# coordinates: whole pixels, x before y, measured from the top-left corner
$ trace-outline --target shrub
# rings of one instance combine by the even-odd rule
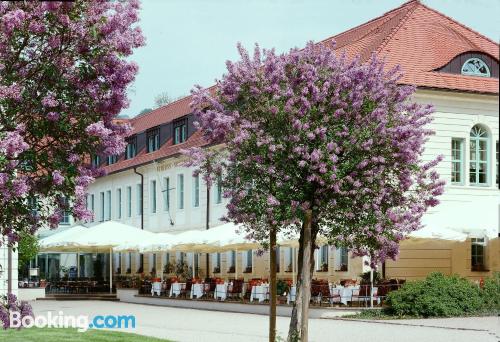
[[[500,312],[500,272],[495,272],[491,278],[487,278],[484,282],[484,286],[481,292],[483,298],[484,308],[485,310],[494,311]]]
[[[431,273],[426,279],[417,281],[407,282],[401,289],[389,293],[387,297],[388,312],[394,315],[401,316],[441,317],[458,316],[469,314],[477,313],[483,310],[484,306],[483,296],[479,287],[468,280],[455,275],[451,276],[446,276],[440,273]],[[488,281],[488,288],[493,287]]]

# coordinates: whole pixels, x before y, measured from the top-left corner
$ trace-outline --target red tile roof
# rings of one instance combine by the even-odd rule
[[[499,94],[499,80],[495,78],[489,78],[440,73],[434,70],[445,65],[456,56],[466,52],[479,52],[487,54],[499,60],[499,45],[495,42],[437,11],[425,6],[417,0],[412,0],[393,10],[364,24],[324,40],[323,42],[336,41],[335,51],[346,51],[347,56],[352,57],[359,55],[364,62],[374,53],[385,60],[388,69],[400,64],[404,75],[400,82],[404,84],[410,84],[422,87],[440,88],[454,90]]]
[[[445,65],[456,56],[465,52],[483,52],[499,60],[499,45],[493,41],[448,17],[424,5],[417,0],[413,0],[366,23],[327,39],[320,43],[336,41],[336,51],[345,51],[349,57],[360,56],[363,61],[369,59],[373,51],[386,60],[387,69],[400,65],[404,74],[401,83],[425,87],[463,91],[498,94],[499,82],[498,78],[487,78],[445,73],[434,71]],[[192,112],[190,107],[191,95],[129,120],[133,128],[133,134],[139,133],[163,123],[167,123]],[[181,149],[196,146],[202,146],[206,144],[200,133],[196,132],[185,143],[173,145],[170,139],[157,151],[150,153],[141,150],[134,159],[124,160],[105,168],[110,173],[140,165],[177,154]]]
[[[161,107],[153,110],[145,114],[135,117],[130,120],[130,123],[133,127],[133,134],[145,131],[149,128],[157,126],[161,124],[170,122],[176,119],[192,112],[190,106],[191,100],[191,96],[188,96],[172,102],[167,105]]]

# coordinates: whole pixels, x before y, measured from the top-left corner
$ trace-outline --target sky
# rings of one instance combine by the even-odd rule
[[[365,22],[403,4],[406,0],[142,0],[142,8],[140,14],[140,25],[146,38],[146,46],[136,50],[131,58],[139,64],[139,71],[135,81],[129,88],[130,107],[123,110],[121,114],[132,117],[139,113],[142,109],[154,107],[154,96],[166,91],[173,98],[189,94],[194,85],[211,86],[225,71],[225,60],[236,60],[238,56],[236,48],[237,42],[241,42],[247,49],[253,49],[255,42],[264,48],[275,48],[279,53],[294,47],[302,47],[310,40],[319,41],[349,29]],[[445,14],[498,42],[500,38],[500,0],[422,0],[424,4]]]

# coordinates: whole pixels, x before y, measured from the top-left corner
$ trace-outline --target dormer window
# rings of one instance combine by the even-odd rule
[[[127,144],[125,154],[126,159],[130,159],[136,156],[137,148],[137,139],[134,135],[134,137],[132,137],[127,140]]]
[[[179,120],[175,121],[173,125],[174,129],[174,138],[173,143],[176,144],[182,143],[186,141],[187,137],[187,120],[185,119],[181,119],[183,120]]]
[[[160,145],[160,131],[158,127],[151,129],[146,132],[147,140],[147,153],[151,152],[156,151],[159,149]]]
[[[468,58],[470,59],[466,60],[462,67],[461,71],[462,75],[473,76],[487,77],[491,77],[490,71],[488,67],[484,61],[479,58]]]

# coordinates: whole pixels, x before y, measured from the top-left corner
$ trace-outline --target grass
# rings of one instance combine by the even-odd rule
[[[117,341],[124,342],[133,342],[137,341],[144,342],[169,342],[166,340],[157,338],[147,337],[135,334],[103,330],[92,329],[85,332],[78,332],[77,329],[65,328],[26,328],[20,330],[12,329],[4,330],[0,330],[0,341],[19,342],[38,342],[42,341],[59,342],[65,342],[69,341],[74,342],[113,342]]]

